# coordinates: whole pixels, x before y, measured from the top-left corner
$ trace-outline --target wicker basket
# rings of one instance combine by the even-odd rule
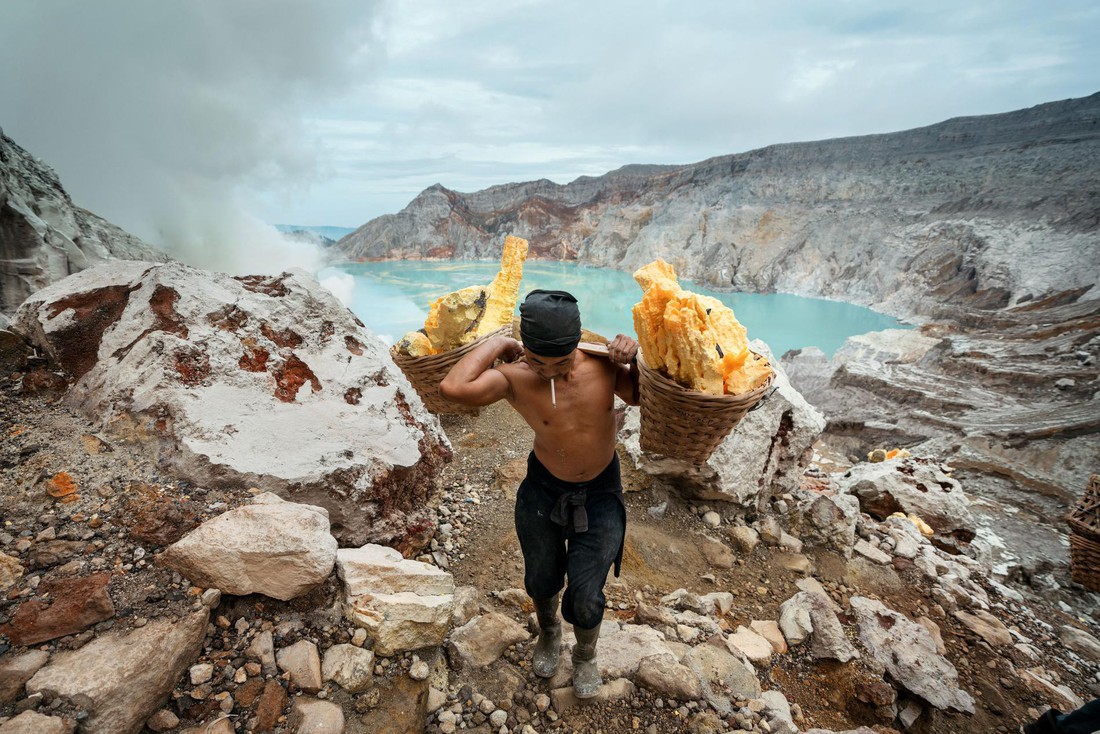
[[[1093,474],[1090,478],[1086,491],[1075,507],[1066,518],[1070,527],[1071,573],[1073,580],[1091,590],[1100,592],[1100,475]]]
[[[750,392],[737,395],[714,396],[686,388],[645,364],[643,356],[639,351],[638,362],[640,373],[640,444],[643,451],[699,464],[704,463],[745,414],[755,406],[768,394],[774,379],[774,372],[762,386]],[[756,360],[765,358],[759,355],[755,355]]]
[[[454,365],[463,357],[485,341],[499,335],[511,335],[511,326],[502,326],[501,328],[470,343],[443,353],[422,357],[413,357],[399,353],[394,345],[390,350],[391,357],[412,385],[429,411],[437,415],[450,414],[465,414],[476,415],[481,411],[478,407],[462,405],[446,399],[438,392],[439,385]]]

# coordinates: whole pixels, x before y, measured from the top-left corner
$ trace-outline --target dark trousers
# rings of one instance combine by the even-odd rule
[[[608,572],[621,554],[625,530],[625,508],[622,501],[620,476],[617,455],[599,477],[584,483],[565,482],[555,477],[531,453],[528,463],[528,474],[519,487],[515,511],[515,524],[525,563],[525,589],[533,599],[546,599],[559,592],[568,580],[561,607],[564,620],[582,629],[591,629],[600,624],[606,599],[603,590]],[[562,493],[583,491],[588,530],[576,533],[571,516],[564,526],[550,519]]]
[[[1057,720],[1059,731],[1065,734],[1094,734],[1100,730],[1100,699],[1094,699],[1075,711],[1059,716]]]

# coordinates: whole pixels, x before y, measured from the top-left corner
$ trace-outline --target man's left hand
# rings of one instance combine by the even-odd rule
[[[638,343],[630,337],[619,333],[608,345],[609,356],[611,361],[618,364],[629,365],[635,360],[639,347]]]

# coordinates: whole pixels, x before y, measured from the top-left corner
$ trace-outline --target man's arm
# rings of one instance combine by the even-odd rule
[[[620,334],[608,345],[609,356],[617,371],[616,376],[615,393],[625,402],[629,405],[639,405],[639,372],[636,359],[638,348],[637,342],[630,337]]]
[[[508,361],[515,359],[523,350],[519,342],[508,337],[500,336],[488,340],[465,356],[452,368],[439,387],[440,394],[447,399],[461,404],[473,406],[483,406],[511,396],[511,387],[509,381],[502,372],[492,368],[497,359]]]

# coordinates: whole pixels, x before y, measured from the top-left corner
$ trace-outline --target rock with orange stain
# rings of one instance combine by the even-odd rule
[[[62,471],[52,477],[47,484],[47,491],[53,498],[62,498],[73,495],[77,492],[78,486],[72,478],[67,472]]]

